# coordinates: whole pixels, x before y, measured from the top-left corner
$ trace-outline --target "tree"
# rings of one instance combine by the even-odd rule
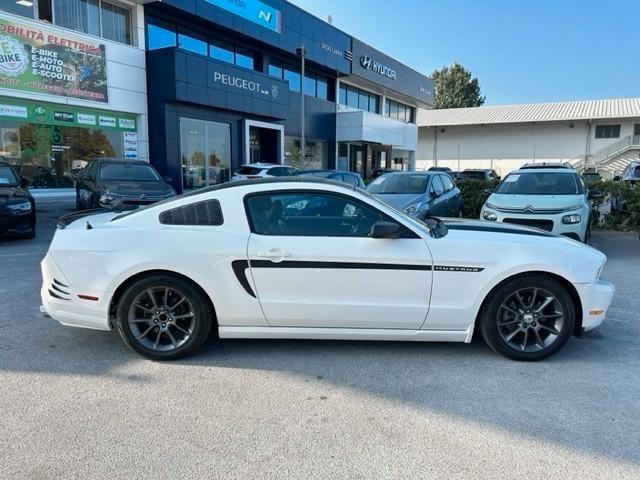
[[[435,84],[434,109],[476,107],[483,105],[485,101],[485,97],[481,95],[479,82],[477,78],[472,78],[471,72],[458,63],[454,63],[451,67],[445,66],[439,70],[435,70],[432,75]]]

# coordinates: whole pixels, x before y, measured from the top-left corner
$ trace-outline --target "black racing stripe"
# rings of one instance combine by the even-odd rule
[[[251,260],[251,268],[280,268],[303,269],[341,269],[386,270],[432,271],[432,265],[399,264],[381,263],[349,262],[334,262],[312,261],[284,261],[276,263],[269,260]]]
[[[246,271],[249,266],[248,261],[244,260],[234,260],[231,265],[234,272],[239,282],[247,293],[254,298],[257,298],[248,280],[246,275]]]
[[[556,235],[542,231],[512,229],[488,226],[468,225],[457,225],[453,222],[452,224],[445,224],[449,230],[456,230],[477,231],[495,233],[500,233],[547,237],[553,237]]]

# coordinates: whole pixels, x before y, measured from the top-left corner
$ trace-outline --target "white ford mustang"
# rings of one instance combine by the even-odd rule
[[[614,293],[613,286],[599,278],[606,259],[599,251],[569,239],[526,227],[477,221],[427,219],[423,224],[360,190],[326,180],[282,179],[233,183],[204,189],[127,213],[82,212],[63,216],[42,265],[43,283],[41,293],[44,313],[65,325],[105,330],[116,328],[125,342],[138,353],[156,360],[175,359],[196,352],[214,329],[220,338],[283,338],[470,342],[476,327],[492,350],[516,360],[540,360],[558,351],[571,336],[601,325]]]

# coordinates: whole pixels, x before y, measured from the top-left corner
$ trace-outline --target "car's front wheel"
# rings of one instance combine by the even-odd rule
[[[173,360],[187,356],[199,349],[209,336],[213,323],[213,314],[207,300],[202,292],[190,283],[180,278],[169,275],[154,275],[134,282],[126,291],[119,302],[117,310],[117,328],[121,337],[130,348],[141,355],[154,360]]]
[[[540,274],[530,274],[520,276],[503,283],[492,292],[483,307],[480,318],[480,330],[484,339],[492,350],[511,359],[523,361],[534,361],[544,359],[552,355],[562,348],[573,332],[575,321],[575,307],[565,287],[553,278]]]

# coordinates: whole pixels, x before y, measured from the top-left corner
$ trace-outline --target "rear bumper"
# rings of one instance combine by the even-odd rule
[[[43,315],[51,318],[64,325],[101,330],[111,330],[109,319],[108,312],[109,295],[101,295],[96,292],[77,291],[58,268],[50,254],[48,252],[41,264],[43,282],[41,290],[41,299],[42,303],[40,310]],[[77,295],[89,293],[98,297],[98,301],[82,299]]]
[[[581,300],[583,311],[583,316],[582,329],[584,333],[594,329],[602,324],[606,317],[606,313],[613,299],[615,292],[615,287],[610,283],[603,280],[599,280],[592,284],[583,284],[575,285]]]

